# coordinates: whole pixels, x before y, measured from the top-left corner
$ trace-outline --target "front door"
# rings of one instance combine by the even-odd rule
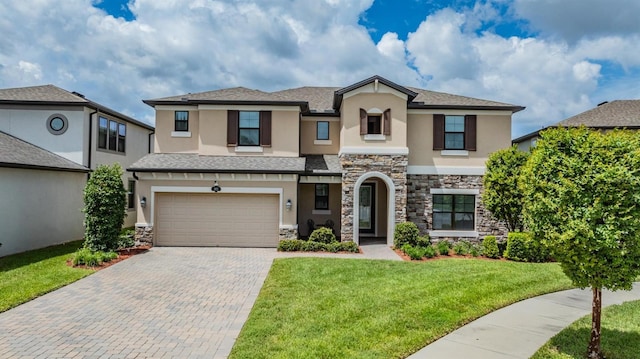
[[[359,231],[362,233],[374,233],[375,227],[375,184],[371,183],[365,183],[360,186],[359,195]]]

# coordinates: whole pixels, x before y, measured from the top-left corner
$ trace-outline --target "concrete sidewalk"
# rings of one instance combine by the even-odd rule
[[[491,313],[468,324],[427,346],[408,358],[414,359],[431,358],[472,358],[476,359],[529,358],[552,337],[577,319],[591,313],[591,305],[592,295],[590,289],[583,290],[575,289],[544,295],[519,302]],[[640,300],[640,283],[635,283],[632,291],[603,292],[603,307],[628,301]]]

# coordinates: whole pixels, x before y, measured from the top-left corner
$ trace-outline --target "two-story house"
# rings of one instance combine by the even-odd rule
[[[86,98],[82,94],[67,91],[52,85],[0,89],[0,126],[1,142],[0,165],[3,175],[0,181],[4,194],[0,195],[0,212],[20,215],[3,216],[7,223],[1,222],[0,231],[3,245],[0,249],[0,255],[12,253],[83,238],[82,192],[87,178],[85,173],[78,181],[78,172],[88,173],[99,165],[117,163],[126,168],[145,155],[152,151],[154,127],[139,121]],[[134,198],[136,181],[131,174],[124,172],[123,183],[130,195],[125,226],[133,226],[137,218]],[[74,180],[63,179],[63,171]],[[52,166],[47,166],[46,161],[51,161]],[[52,197],[52,191],[59,195]],[[56,183],[52,183],[54,176]]]
[[[489,153],[510,146],[511,115],[524,107],[401,86],[378,75],[344,88],[304,87],[268,93],[244,88],[233,88],[143,101],[156,110],[155,153],[147,155],[127,169],[139,180],[137,238],[159,245],[213,246],[276,246],[279,239],[306,236],[319,225],[333,228],[341,240],[359,243],[367,238],[383,237],[391,246],[396,222],[412,221],[433,238],[480,238],[489,234],[504,236],[506,228],[489,217],[481,202],[482,178]]]

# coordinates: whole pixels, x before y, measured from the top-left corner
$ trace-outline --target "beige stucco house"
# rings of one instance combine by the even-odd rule
[[[82,190],[91,170],[102,164],[118,163],[125,169],[139,159],[153,150],[153,127],[88,99],[81,94],[67,91],[52,85],[0,89],[0,132],[67,160],[86,170],[81,174],[82,179],[80,187],[76,181],[79,177],[77,172],[70,174],[66,171],[47,172],[46,176],[34,171],[12,170],[16,182],[10,187],[2,187],[2,192],[7,192],[4,188],[11,188],[22,195],[5,197],[0,203],[0,212],[20,213],[30,221],[33,230],[24,232],[22,222],[14,221],[0,228],[1,239],[0,256],[8,254],[8,242],[20,241],[31,245],[14,247],[25,250],[82,238]],[[129,202],[124,226],[133,226],[136,220],[134,200],[137,183],[130,172],[123,175],[123,184],[129,192]],[[66,235],[59,234],[55,240],[49,237],[48,227],[40,224],[54,218],[55,214],[64,214],[72,219],[73,226],[68,221],[60,222],[70,225]],[[60,183],[41,186],[32,185],[37,177],[50,177],[56,175]],[[75,193],[67,200],[55,199],[49,195],[53,187],[57,193]],[[10,158],[15,149],[5,146],[0,156]],[[32,207],[35,201],[39,203],[37,210]],[[16,163],[8,162],[11,168],[15,168]],[[29,202],[30,207],[20,207]],[[63,181],[62,177],[74,177]]]
[[[359,242],[372,238],[383,238],[392,245],[395,224],[410,220],[433,238],[478,239],[488,234],[505,235],[505,227],[490,218],[481,203],[482,179],[488,154],[511,145],[511,115],[524,107],[401,86],[378,75],[346,87],[304,87],[274,92],[234,88],[143,101],[156,110],[156,131],[154,151],[127,168],[138,181],[138,202],[137,237],[157,245],[212,246],[276,246],[280,239],[306,236],[319,225],[331,227],[342,240]]]

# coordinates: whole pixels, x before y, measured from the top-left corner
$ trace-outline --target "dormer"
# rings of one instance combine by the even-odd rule
[[[357,152],[399,152],[407,154],[407,104],[413,100],[418,94],[379,76],[373,77],[336,91],[334,97],[333,106],[336,112],[341,113],[341,151],[350,153]]]

